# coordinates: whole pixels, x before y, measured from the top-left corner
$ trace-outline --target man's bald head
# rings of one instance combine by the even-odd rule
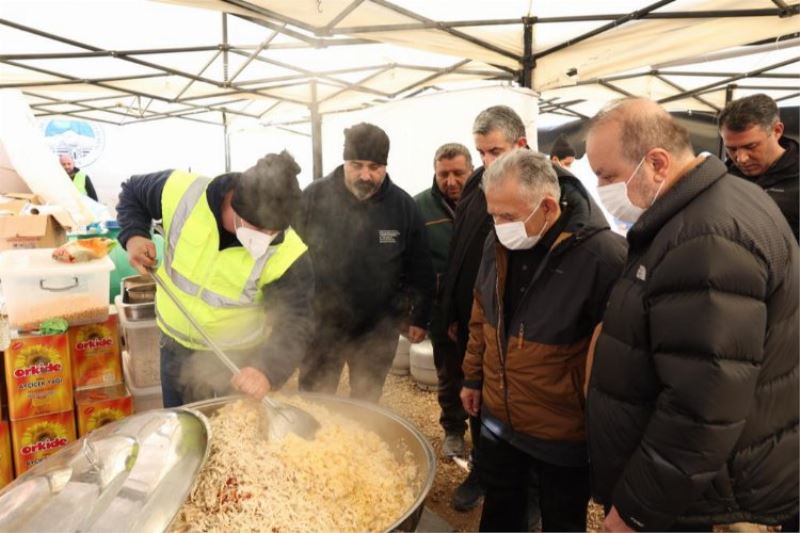
[[[603,135],[613,135],[620,140],[620,155],[630,163],[637,164],[652,148],[662,148],[677,158],[690,157],[694,154],[687,130],[678,124],[666,110],[654,101],[643,98],[627,98],[613,102],[607,106],[591,119],[589,126],[589,135],[602,129]]]
[[[63,154],[59,154],[59,161],[62,167],[65,171],[70,177],[74,175],[76,171],[75,169],[74,160],[71,155],[66,153],[61,153]]]

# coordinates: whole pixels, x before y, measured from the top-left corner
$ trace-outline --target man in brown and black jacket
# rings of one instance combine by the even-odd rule
[[[498,158],[482,177],[489,213],[493,218],[495,231],[488,235],[476,283],[468,346],[463,365],[465,378],[461,396],[467,412],[481,417],[479,476],[485,495],[480,531],[527,531],[528,478],[537,475],[543,530],[585,531],[585,515],[590,491],[584,420],[583,386],[586,356],[592,332],[602,317],[609,290],[620,274],[626,253],[625,240],[611,232],[601,212],[577,179],[563,169],[556,171],[544,155],[528,150],[516,150]]]

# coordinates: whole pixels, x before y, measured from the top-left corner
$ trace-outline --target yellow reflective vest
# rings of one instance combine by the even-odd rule
[[[86,180],[87,176],[84,171],[80,170],[74,175],[73,179],[73,183],[76,188],[78,192],[85,196],[89,196],[86,187]]]
[[[262,304],[262,287],[280,278],[308,248],[291,228],[285,230],[283,242],[269,247],[265,255],[255,261],[244,247],[238,246],[219,250],[219,235],[217,223],[206,199],[206,189],[211,180],[181,171],[174,171],[167,180],[162,193],[163,226],[165,231],[164,259],[156,274],[167,285],[204,329],[222,348],[241,349],[253,346],[264,340],[267,334],[266,316]],[[158,325],[163,332],[188,348],[199,350],[207,349],[204,341],[168,296],[156,291],[156,312]]]

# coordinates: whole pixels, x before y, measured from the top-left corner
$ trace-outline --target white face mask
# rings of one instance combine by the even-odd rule
[[[236,237],[242,245],[250,253],[254,260],[258,259],[266,253],[270,244],[277,234],[269,235],[259,231],[241,225],[236,228]]]
[[[628,183],[634,178],[646,159],[643,157],[629,178],[624,182],[618,182],[603,186],[598,188],[598,194],[603,205],[613,216],[627,223],[635,223],[646,209],[642,208],[632,203],[628,195]],[[654,203],[664,183],[663,180],[650,204],[650,207]]]
[[[495,231],[499,240],[503,246],[510,250],[525,250],[530,249],[537,244],[545,230],[547,223],[546,219],[541,231],[538,235],[528,236],[525,227],[525,223],[534,215],[541,205],[540,203],[528,216],[524,221],[517,221],[500,224],[495,224]]]

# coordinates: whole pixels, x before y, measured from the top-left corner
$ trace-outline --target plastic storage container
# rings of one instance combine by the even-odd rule
[[[119,294],[115,300],[117,305],[123,346],[129,357],[128,368],[128,384],[134,387],[141,388],[160,386],[160,349],[159,345],[160,333],[155,320],[130,321],[121,309],[121,298]]]
[[[424,390],[434,391],[438,389],[438,379],[434,362],[432,342],[427,339],[420,343],[411,345],[410,350],[410,371],[411,375],[418,387]]]
[[[136,414],[144,411],[163,408],[163,403],[162,390],[160,385],[145,387],[135,387],[131,372],[131,367],[130,354],[123,352],[122,356],[125,381],[133,398],[133,409]]]
[[[108,297],[110,274],[114,267],[112,261],[107,257],[84,263],[67,264],[55,261],[51,256],[53,249],[27,249],[23,250],[7,250],[0,254],[0,280],[6,303],[10,328],[18,329],[37,329],[42,321],[56,317],[63,317],[72,325],[82,325],[105,321],[108,316]]]

